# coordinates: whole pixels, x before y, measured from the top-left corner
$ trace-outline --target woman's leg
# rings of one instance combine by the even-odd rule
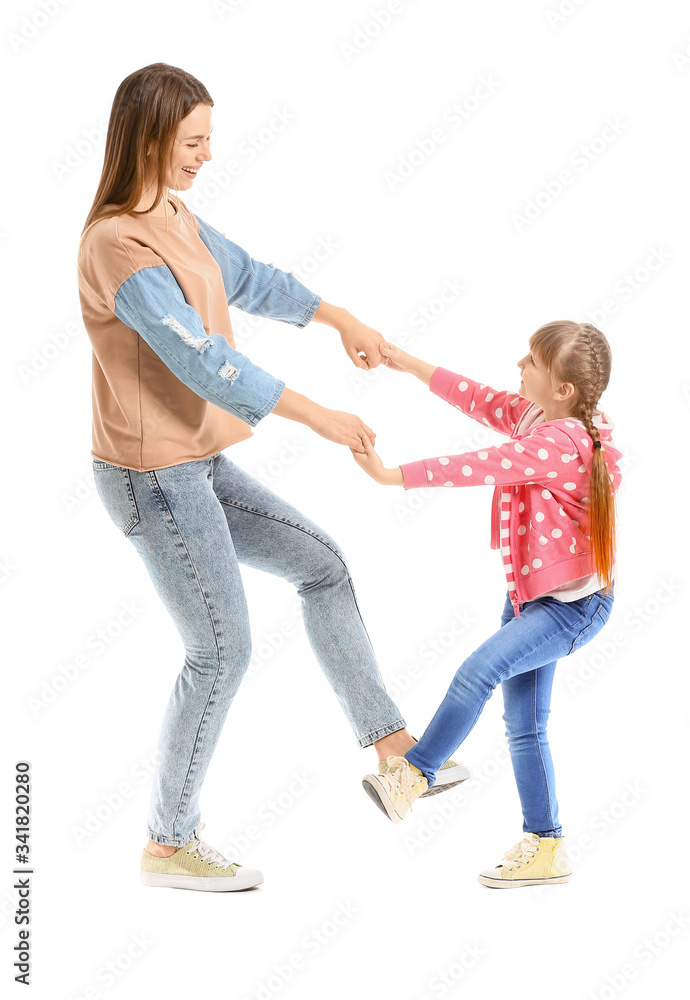
[[[143,559],[155,587],[172,618],[185,646],[185,660],[170,696],[159,735],[158,764],[154,773],[147,830],[149,839],[158,844],[179,847],[190,841],[200,820],[199,798],[201,787],[233,697],[250,662],[251,638],[246,602],[234,547],[222,507],[213,491],[212,458],[147,472],[138,472],[94,461],[94,473],[99,494],[115,523],[125,532]]]
[[[476,723],[486,702],[498,684],[510,678],[548,666],[594,637],[604,625],[610,612],[613,598],[603,598],[600,592],[573,602],[562,602],[552,598],[536,599],[522,605],[520,615],[503,623],[500,629],[467,658],[458,670],[444,699],[418,743],[404,756],[425,775],[430,786],[435,782],[435,772],[463,741]]]
[[[213,488],[222,506],[239,562],[284,578],[295,586],[300,597],[304,624],[311,647],[362,748],[377,743],[385,748],[379,756],[403,751],[414,742],[404,730],[405,724],[399,709],[386,691],[369,637],[358,608],[353,584],[345,556],[335,541],[308,518],[220,453],[215,458],[213,468]],[[402,741],[396,749],[395,739]]]

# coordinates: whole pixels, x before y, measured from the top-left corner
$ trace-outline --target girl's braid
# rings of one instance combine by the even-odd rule
[[[609,352],[599,337],[594,334],[599,333],[588,324],[582,324],[581,333],[585,348],[588,352],[591,366],[586,378],[580,384],[580,396],[578,405],[579,415],[587,429],[594,442],[600,441],[599,433],[593,422],[594,409],[608,382],[610,370],[610,357]]]

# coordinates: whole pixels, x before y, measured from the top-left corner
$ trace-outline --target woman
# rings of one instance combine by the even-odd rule
[[[168,703],[161,730],[141,872],[143,884],[226,891],[260,884],[262,875],[224,857],[200,839],[199,793],[231,702],[251,659],[250,627],[239,567],[240,562],[291,580],[299,592],[309,642],[362,747],[374,745],[380,761],[405,752],[414,744],[399,710],[386,691],[358,607],[346,560],[334,539],[226,457],[223,449],[252,435],[251,427],[270,412],[305,424],[322,436],[364,455],[363,435],[376,436],[358,416],[324,407],[298,393],[236,351],[227,305],[303,327],[313,319],[338,330],[349,358],[359,367],[372,368],[380,364],[382,336],[344,310],[322,301],[291,274],[259,262],[189,210],[170,190],[189,190],[210,154],[212,98],[200,82],[177,67],[157,62],[129,75],[118,88],[110,117],[102,176],[80,240],[78,279],[83,319],[93,347],[93,467],[97,490],[113,522],[136,547],[184,642],[186,657]],[[448,760],[437,785],[449,787],[468,776],[467,768]]]

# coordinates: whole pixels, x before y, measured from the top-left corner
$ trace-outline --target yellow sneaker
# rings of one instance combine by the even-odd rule
[[[140,880],[144,885],[214,891],[230,891],[250,888],[263,883],[263,875],[260,871],[244,867],[236,862],[231,862],[200,839],[199,834],[206,824],[200,823],[194,831],[195,839],[179,848],[174,854],[166,858],[149,854],[146,850],[142,851]]]
[[[365,776],[362,783],[365,790],[379,808],[395,823],[399,823],[411,808],[413,802],[425,792],[428,786],[427,780],[420,770],[413,765],[403,756],[390,755],[386,759],[386,773],[370,774]]]
[[[436,782],[424,792],[422,797],[429,797],[449,789],[456,786],[471,776],[470,768],[462,763],[449,758],[436,773]],[[379,775],[386,773],[388,765],[386,760],[379,761],[378,768]]]
[[[483,870],[477,878],[480,883],[489,887],[504,888],[567,882],[571,879],[572,868],[564,847],[564,838],[540,837],[533,833],[526,833],[521,841],[508,850],[498,867]]]

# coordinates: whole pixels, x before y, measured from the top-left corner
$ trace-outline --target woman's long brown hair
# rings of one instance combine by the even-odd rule
[[[608,384],[611,370],[611,349],[603,333],[589,323],[577,323],[573,321],[556,321],[544,325],[532,334],[529,341],[530,347],[551,374],[554,384],[572,383],[576,393],[572,415],[582,420],[594,443],[600,440],[599,433],[593,422],[594,412],[601,395]],[[615,499],[604,455],[604,446],[594,449],[590,478],[589,507],[593,569],[605,582],[607,593],[612,589],[612,571],[615,559]]]
[[[210,95],[201,82],[181,68],[160,62],[148,65],[132,73],[121,82],[114,97],[107,130],[103,168],[94,200],[85,222],[79,242],[79,254],[87,232],[97,221],[133,211],[141,199],[145,186],[145,177],[151,163],[155,164],[157,177],[156,194],[152,209],[159,204],[165,189],[165,175],[179,123],[199,104],[214,105]]]

